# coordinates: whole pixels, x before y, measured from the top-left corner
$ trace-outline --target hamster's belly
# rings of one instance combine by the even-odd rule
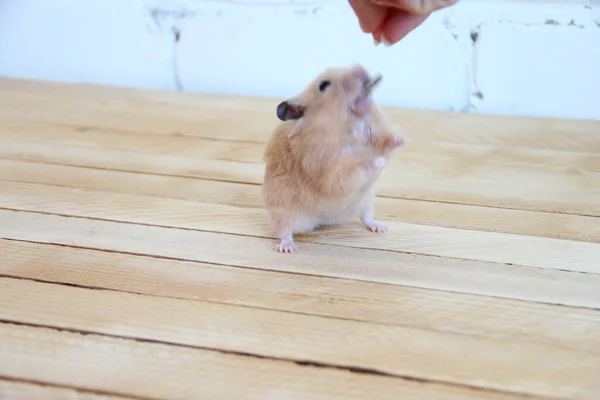
[[[321,225],[335,225],[344,223],[358,216],[361,203],[365,196],[364,192],[354,196],[341,199],[337,201],[333,201],[322,206],[318,213],[318,218]]]

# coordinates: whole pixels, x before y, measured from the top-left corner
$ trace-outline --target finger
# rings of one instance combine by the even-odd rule
[[[390,13],[377,33],[380,35],[378,39],[387,45],[391,45],[397,43],[425,21],[429,15],[413,14],[402,11],[396,10]]]
[[[368,0],[348,0],[351,6],[358,18],[361,29],[366,33],[372,33],[378,29],[384,21],[388,11],[387,9],[376,5]]]

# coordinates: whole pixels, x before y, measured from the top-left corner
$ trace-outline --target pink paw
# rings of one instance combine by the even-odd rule
[[[386,224],[379,222],[375,220],[371,220],[366,222],[365,221],[365,226],[371,231],[377,233],[384,233],[388,230]]]
[[[401,135],[396,135],[395,137],[387,139],[385,143],[385,147],[389,148],[394,149],[401,147],[405,144],[405,138]]]
[[[293,241],[285,240],[280,240],[282,241],[278,244],[276,246],[277,251],[281,253],[292,253],[297,249]]]

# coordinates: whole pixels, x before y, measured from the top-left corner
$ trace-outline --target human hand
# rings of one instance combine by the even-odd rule
[[[388,46],[396,43],[402,39],[421,24],[432,12],[455,4],[459,0],[348,0],[359,20],[359,23],[363,32],[372,34],[374,40],[376,45],[383,43]]]

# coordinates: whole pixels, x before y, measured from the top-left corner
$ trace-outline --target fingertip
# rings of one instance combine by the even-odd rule
[[[385,35],[386,34],[382,34],[380,38],[381,42],[385,45],[383,46],[389,47],[396,43],[396,42],[393,43],[389,41]]]

